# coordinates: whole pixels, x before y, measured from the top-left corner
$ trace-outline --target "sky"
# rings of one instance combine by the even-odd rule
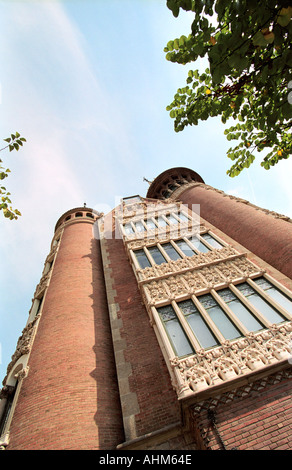
[[[292,217],[291,160],[284,161],[268,171],[260,167],[261,154],[250,168],[234,179],[225,174],[232,162],[225,156],[230,144],[224,135],[224,126],[219,119],[213,118],[195,127],[189,127],[180,133],[174,133],[173,122],[166,110],[178,88],[183,87],[190,68],[203,70],[208,64],[204,62],[183,66],[166,61],[163,49],[169,40],[190,32],[192,14],[183,12],[175,19],[163,0],[20,0],[0,0],[0,140],[17,131],[28,140],[19,152],[1,151],[1,159],[12,172],[3,183],[10,192],[13,204],[23,215],[16,221],[9,221],[0,215],[0,381],[1,384],[20,335],[26,323],[34,292],[42,273],[46,256],[48,255],[56,221],[67,210],[84,205],[106,213],[118,204],[121,197],[139,194],[145,196],[149,185],[142,177],[151,181],[166,169],[179,166],[190,168],[199,173],[207,184],[266,208]]]

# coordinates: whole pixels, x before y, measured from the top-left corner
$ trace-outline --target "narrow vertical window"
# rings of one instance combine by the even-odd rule
[[[147,226],[148,229],[155,229],[156,227],[155,223],[150,219],[147,219],[145,222]]]
[[[168,262],[166,260],[158,248],[159,247],[153,246],[155,247],[149,247],[148,250],[150,253],[152,257],[156,264],[160,264]]]
[[[292,301],[283,293],[267,280],[263,277],[252,280],[262,289],[278,303],[290,313],[292,314]]]
[[[166,221],[161,217],[159,217],[156,219],[159,226],[162,227],[166,227],[168,225]]]
[[[178,224],[178,220],[171,214],[168,214],[164,217],[166,217],[170,224]]]
[[[170,259],[175,261],[176,260],[181,259],[181,257],[180,255],[175,249],[172,245],[171,243],[166,243],[161,245],[162,247],[170,258]]]
[[[124,230],[127,236],[128,235],[133,234],[134,232],[134,231],[130,223],[124,225]]]
[[[236,287],[248,300],[253,306],[259,310],[266,319],[272,323],[279,323],[285,320],[276,309],[275,309],[263,298],[247,283],[242,283],[244,284],[236,285]]]
[[[249,331],[257,331],[264,328],[264,327],[255,317],[241,301],[237,298],[229,288],[228,288],[217,291],[218,294],[228,306],[236,316]]]
[[[212,296],[211,294],[206,294],[198,297],[198,299],[210,317],[222,334],[226,339],[231,340],[242,336],[241,332],[237,329],[224,311]]]
[[[143,249],[142,249],[134,252],[134,256],[135,255],[138,262],[142,270],[143,269],[147,267],[151,267],[151,264],[148,259]]]
[[[210,348],[218,345],[219,344],[217,340],[205,322],[200,313],[197,309],[192,300],[185,300],[187,301],[178,302],[178,306],[182,311],[194,334],[202,348]]]
[[[180,213],[179,211],[178,216],[182,221],[189,221],[189,219],[186,215],[181,212]]]
[[[185,255],[190,257],[196,254],[196,252],[183,240],[178,240],[175,242],[178,247]]]
[[[141,232],[145,231],[145,227],[144,227],[143,223],[138,221],[138,222],[135,223],[136,230],[139,232]]]
[[[178,356],[182,356],[190,354],[194,352],[180,323],[172,306],[168,304],[168,306],[158,308],[157,310],[167,333],[170,341],[175,352]]]
[[[201,237],[211,245],[212,247],[217,248],[221,248],[224,246],[220,243],[213,237],[208,233],[204,233],[206,234],[202,234]]]
[[[194,236],[189,239],[193,246],[199,251],[203,253],[206,253],[210,251],[208,247],[201,242],[198,237]]]

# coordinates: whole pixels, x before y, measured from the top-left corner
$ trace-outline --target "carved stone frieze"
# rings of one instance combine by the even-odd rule
[[[134,250],[143,248],[145,246],[150,246],[159,242],[162,243],[179,238],[192,236],[196,234],[203,233],[207,231],[206,227],[202,224],[189,228],[189,226],[185,227],[180,227],[178,232],[177,226],[170,227],[162,227],[161,229],[153,230],[147,230],[147,232],[140,234],[140,239],[133,235],[125,240],[128,249]]]
[[[257,334],[251,334],[246,337],[233,342],[227,341],[219,347],[209,350],[202,349],[194,355],[181,359],[176,357],[170,361],[172,368],[176,371],[177,382],[175,387],[179,395],[182,391],[190,393],[195,393],[246,375],[263,368],[268,365],[276,364],[280,361],[291,358],[292,322],[288,322],[282,326],[274,325],[269,329]]]
[[[239,278],[246,278],[246,273],[253,274],[258,273],[259,269],[245,258],[240,259],[241,263],[238,263],[238,258],[231,261],[221,261],[217,263],[195,269],[188,268],[188,272],[181,272],[184,266],[180,264],[180,273],[174,274],[171,263],[165,263],[157,267],[156,276],[160,275],[163,278],[151,280],[142,284],[143,288],[146,292],[146,297],[151,305],[164,301],[171,300],[179,296],[195,294],[203,289],[210,289],[222,284],[227,284]],[[146,268],[145,278],[148,275],[154,278],[153,268]],[[239,271],[238,264],[241,269]]]
[[[39,283],[36,288],[34,295],[35,298],[39,298],[38,297],[48,286],[51,274],[49,271],[47,274],[43,275]]]
[[[142,269],[137,269],[138,276],[141,281],[173,274],[188,270],[199,269],[203,272],[204,267],[207,265],[220,263],[221,268],[224,268],[229,280],[231,273],[227,270],[232,266],[232,279],[236,278],[246,276],[245,272],[254,273],[258,268],[256,270],[253,264],[244,258],[241,262],[236,262],[234,266],[232,265],[222,265],[222,261],[230,259],[234,260],[238,257],[244,257],[244,254],[238,254],[234,248],[228,246],[221,249],[215,249],[206,253],[202,253],[174,261]],[[205,269],[205,275],[211,274]],[[225,280],[227,278],[223,276]]]
[[[27,324],[18,340],[15,351],[11,358],[11,362],[7,365],[7,374],[3,381],[3,385],[5,385],[8,375],[20,357],[29,353],[31,349],[33,340],[34,333],[39,316],[36,316],[33,321]]]

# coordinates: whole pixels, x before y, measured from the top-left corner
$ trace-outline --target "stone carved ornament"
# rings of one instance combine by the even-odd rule
[[[241,278],[244,279],[249,275],[258,273],[259,269],[244,257],[229,261],[224,261],[214,265],[203,267],[202,269],[190,270],[185,273],[181,273],[177,275],[170,275],[166,278],[154,280],[143,284],[143,288],[146,292],[146,297],[151,305],[155,305],[157,303],[164,300],[171,300],[180,295],[193,294],[202,289],[208,289],[216,287],[216,285],[229,283],[233,280]],[[171,268],[164,263],[164,267],[159,272],[160,275],[171,274]]]
[[[251,334],[246,337],[233,342],[227,341],[219,347],[209,350],[202,349],[194,355],[181,359],[176,357],[170,360],[171,365],[177,372],[176,376],[179,377],[175,386],[178,394],[183,393],[181,391],[198,392],[250,373],[257,370],[260,370],[267,365],[274,364],[280,361],[291,359],[292,322],[289,322],[284,325],[272,325],[269,329],[257,334]]]
[[[27,324],[25,328],[23,329],[22,334],[19,338],[17,343],[16,350],[12,356],[11,361],[8,365],[7,370],[7,374],[3,381],[3,385],[5,385],[8,376],[14,365],[18,360],[22,356],[28,354],[30,351],[32,346],[32,342],[36,325],[39,315],[37,315],[34,320]]]
[[[233,265],[229,264],[224,266],[225,268],[225,272],[229,278],[231,274],[228,270],[232,267],[232,272],[236,277],[241,276],[245,273],[247,275],[255,271],[252,263],[246,260],[244,254],[239,254],[231,247],[225,247],[221,249],[215,249],[206,253],[202,253],[174,261],[171,261],[163,264],[136,270],[141,281],[157,277],[178,273],[183,270],[194,270],[194,268],[199,269],[199,267],[202,273],[204,266],[224,261],[227,259],[234,259],[235,257],[239,257],[239,259],[235,261]],[[206,270],[205,274],[209,274]]]

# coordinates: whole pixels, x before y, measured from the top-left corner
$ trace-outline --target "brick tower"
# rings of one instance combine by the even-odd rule
[[[92,209],[77,208],[67,212],[57,222],[50,252],[46,260],[42,277],[35,293],[29,317],[3,382],[0,405],[2,449],[115,449],[122,450],[143,449],[207,450],[220,449],[292,449],[291,421],[292,259],[292,224],[289,218],[260,208],[208,186],[198,174],[186,168],[172,168],[161,174],[151,183],[146,197],[126,197],[108,214],[97,214]]]

